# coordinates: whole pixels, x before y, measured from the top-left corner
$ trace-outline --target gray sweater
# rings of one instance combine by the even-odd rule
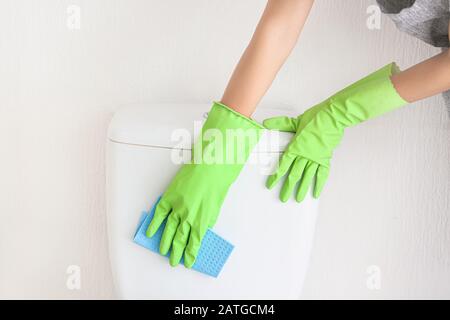
[[[398,29],[418,38],[427,43],[433,46],[442,48],[442,50],[447,50],[450,46],[448,31],[450,18],[450,0],[376,0],[382,12],[389,16],[395,23]],[[450,115],[450,90],[443,94]]]

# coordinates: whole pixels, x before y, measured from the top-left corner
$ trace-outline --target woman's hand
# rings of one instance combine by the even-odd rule
[[[281,190],[280,199],[284,202],[288,200],[297,185],[296,200],[301,203],[313,183],[314,185],[313,197],[318,198],[327,179],[329,171],[331,158],[334,150],[342,139],[346,128],[387,112],[404,105],[406,101],[400,97],[394,88],[390,78],[396,70],[395,64],[390,64],[353,84],[319,104],[309,109],[297,118],[278,117],[265,120],[264,124],[265,128],[296,133],[294,137],[283,154],[278,168],[275,173],[268,178],[267,185],[269,189],[276,185],[286,174],[287,177]]]
[[[191,163],[184,164],[178,172],[163,195],[156,208],[155,214],[147,230],[146,235],[151,238],[157,231],[167,217],[167,221],[160,243],[160,254],[165,255],[171,250],[169,263],[173,266],[178,265],[184,253],[184,263],[186,267],[191,268],[195,262],[202,240],[206,233],[207,229],[213,227],[219,215],[222,204],[231,185],[237,178],[253,148],[258,141],[263,129],[261,125],[219,103],[214,104],[202,129],[200,137],[193,147]]]

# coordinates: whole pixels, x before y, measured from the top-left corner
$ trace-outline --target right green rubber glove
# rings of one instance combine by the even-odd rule
[[[167,221],[160,243],[160,254],[165,255],[171,250],[169,261],[172,266],[176,266],[184,254],[184,263],[186,267],[191,268],[196,260],[202,241],[208,228],[212,228],[217,221],[222,204],[232,183],[237,179],[248,158],[259,139],[264,129],[260,124],[220,103],[215,102],[213,105],[199,137],[192,150],[192,161],[183,165],[177,173],[162,196],[156,208],[155,215],[146,232],[147,237],[153,236],[167,217]]]
[[[395,64],[391,63],[339,92],[321,103],[309,109],[297,118],[281,117],[270,118],[264,121],[264,126],[269,129],[295,133],[294,137],[283,154],[276,172],[268,178],[266,185],[270,189],[274,187],[282,177],[288,174],[280,193],[280,200],[286,203],[297,184],[296,199],[300,203],[304,198],[315,178],[315,184],[313,192],[313,197],[318,198],[324,186],[329,174],[330,162],[333,152],[340,142],[343,136],[345,128],[352,126],[402,106],[408,103],[400,97],[389,78],[399,70]]]

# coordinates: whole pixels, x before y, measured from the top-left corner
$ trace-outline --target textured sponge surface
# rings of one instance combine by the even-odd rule
[[[206,233],[201,245],[197,258],[192,268],[192,269],[210,276],[217,277],[228,259],[234,247],[231,243],[221,237],[211,230],[208,230]],[[159,200],[157,201],[149,212],[143,212],[136,232],[134,238],[134,242],[154,252],[159,254],[159,245],[166,222],[165,220],[154,236],[149,239],[146,235],[146,231],[155,213],[156,206]],[[166,256],[170,256],[170,251]],[[185,262],[182,259],[181,263]],[[166,265],[170,268],[169,264]]]

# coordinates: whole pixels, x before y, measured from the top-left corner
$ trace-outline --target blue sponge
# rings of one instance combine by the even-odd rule
[[[195,262],[192,269],[211,276],[216,277],[218,276],[234,247],[232,244],[215,233],[211,230],[207,230],[206,234],[203,240]],[[134,238],[134,242],[154,252],[159,253],[159,245],[166,222],[164,222],[153,237],[149,238],[146,235],[146,231],[154,215],[156,206],[160,199],[160,197],[149,212],[143,212],[136,232]],[[170,251],[166,256],[170,256]],[[183,264],[183,259],[179,262]]]

